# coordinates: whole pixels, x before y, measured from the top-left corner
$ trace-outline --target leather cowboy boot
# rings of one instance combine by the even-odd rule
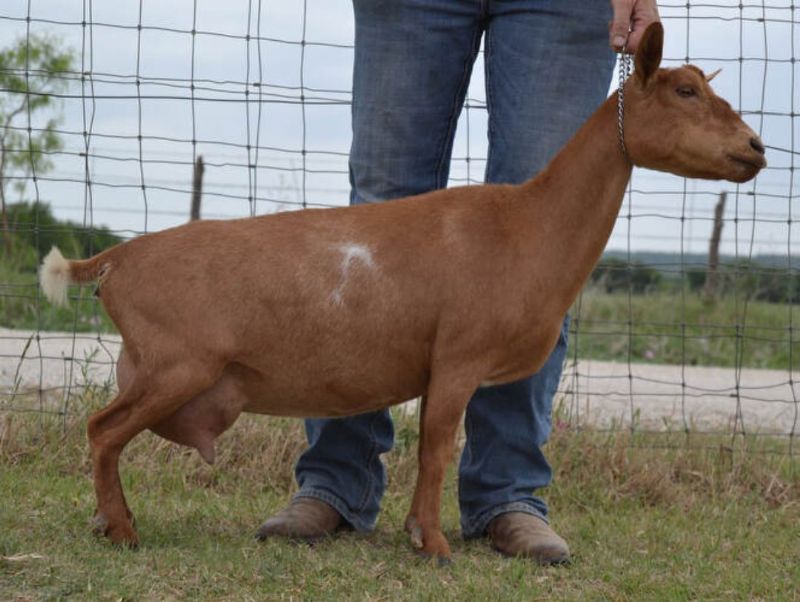
[[[261,541],[271,536],[277,536],[309,542],[313,542],[331,534],[343,526],[344,521],[341,515],[330,505],[318,499],[310,497],[295,498],[285,509],[266,520],[257,531],[256,538]]]
[[[569,562],[569,549],[565,540],[555,533],[544,520],[532,514],[521,512],[509,512],[497,516],[489,523],[488,534],[496,550],[507,556],[521,556],[530,558],[543,565],[560,564]]]

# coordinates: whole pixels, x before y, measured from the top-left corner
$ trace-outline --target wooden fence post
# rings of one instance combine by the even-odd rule
[[[703,292],[705,298],[710,300],[716,297],[718,282],[719,249],[723,224],[723,217],[727,194],[726,192],[721,192],[715,208],[714,219],[714,223],[709,248],[708,263]]]
[[[202,156],[198,156],[194,166],[193,177],[192,195],[190,215],[190,221],[192,221],[200,219],[201,202],[204,167]]]

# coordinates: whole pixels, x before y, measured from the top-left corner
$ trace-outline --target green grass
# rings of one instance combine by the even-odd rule
[[[195,454],[145,434],[134,440],[123,455],[122,476],[142,543],[138,551],[120,550],[90,535],[87,523],[94,505],[83,417],[68,421],[65,433],[61,417],[19,413],[0,415],[0,600],[318,600],[476,600],[480,599],[655,600],[791,600],[800,598],[800,477],[781,440],[692,438],[671,434],[657,439],[556,429],[547,450],[556,470],[555,484],[546,491],[555,528],[569,541],[575,558],[570,566],[544,569],[524,560],[499,557],[484,540],[465,542],[459,538],[455,478],[451,471],[446,482],[442,522],[454,552],[454,564],[441,569],[415,556],[402,529],[415,473],[416,428],[410,418],[398,418],[398,445],[386,458],[390,480],[377,530],[370,535],[348,533],[312,547],[280,541],[257,543],[252,536],[259,523],[286,503],[293,489],[292,465],[304,442],[299,421],[247,416],[220,440],[218,464],[206,467]]]
[[[715,366],[737,366],[788,370],[791,362],[793,370],[800,368],[800,338],[797,333],[800,307],[753,301],[746,303],[729,296],[710,303],[696,295],[664,292],[629,297],[622,293],[607,294],[589,287],[572,308],[573,328],[578,333],[572,336],[570,353],[574,355],[576,344],[579,358],[624,361],[629,358],[635,362]]]

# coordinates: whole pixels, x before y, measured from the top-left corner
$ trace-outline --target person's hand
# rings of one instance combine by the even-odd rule
[[[627,53],[634,53],[647,26],[652,23],[660,20],[656,0],[611,0],[613,11],[613,22],[609,25],[610,35],[610,44],[613,50],[619,53],[625,45]]]

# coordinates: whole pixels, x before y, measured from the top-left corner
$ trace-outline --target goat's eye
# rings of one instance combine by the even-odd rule
[[[684,98],[688,98],[691,97],[696,96],[696,91],[693,87],[689,86],[681,86],[683,87],[678,87],[676,91],[678,95]]]

